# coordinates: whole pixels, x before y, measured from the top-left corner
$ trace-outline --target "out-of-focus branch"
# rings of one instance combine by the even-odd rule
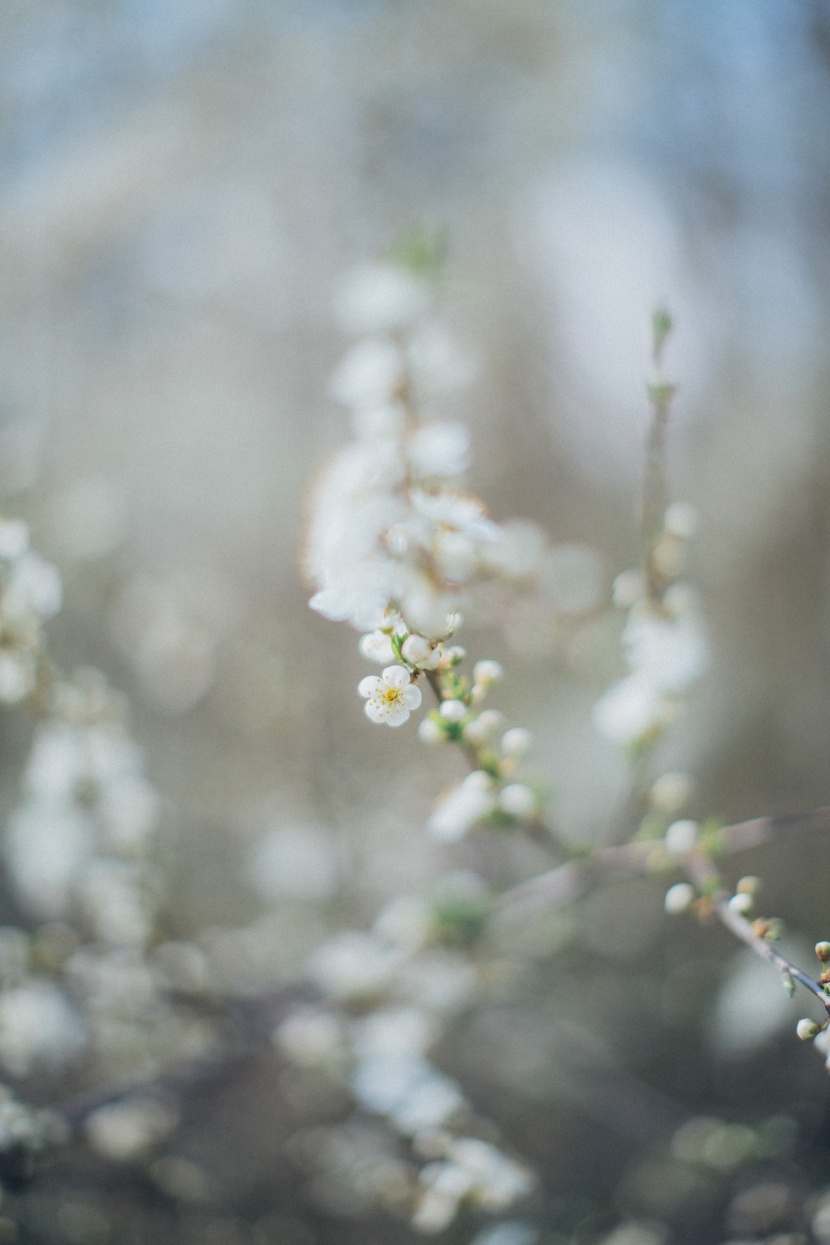
[[[651,417],[647,439],[643,488],[642,519],[643,570],[647,596],[656,605],[660,605],[666,586],[665,576],[657,565],[655,553],[662,532],[667,504],[666,433],[672,400],[676,391],[675,386],[666,380],[662,371],[662,357],[664,345],[672,327],[671,319],[666,309],[658,309],[652,317],[653,335],[652,357],[655,375],[647,387],[651,408]]]
[[[499,901],[502,911],[519,913],[566,905],[579,898],[608,876],[626,876],[646,872],[660,845],[659,841],[640,841],[598,849],[582,859],[569,861],[505,892]],[[824,806],[806,813],[757,818],[727,826],[717,832],[718,852],[722,855],[730,855],[762,845],[787,832],[816,832],[830,829],[830,806]]]

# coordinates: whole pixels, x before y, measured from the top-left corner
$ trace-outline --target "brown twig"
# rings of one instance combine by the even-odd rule
[[[730,894],[722,885],[717,871],[709,857],[699,850],[693,850],[686,859],[686,870],[691,880],[706,896],[721,923],[757,954],[768,961],[782,973],[786,980],[797,982],[821,1001],[826,1013],[830,1017],[830,999],[821,984],[806,974],[775,949],[769,941],[757,932],[746,918],[730,906]]]

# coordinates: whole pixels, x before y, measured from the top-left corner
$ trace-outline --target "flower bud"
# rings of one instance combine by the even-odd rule
[[[408,663],[414,666],[423,664],[431,658],[433,650],[432,645],[423,637],[414,633],[408,636],[403,642],[401,649],[402,656]]]
[[[694,901],[696,896],[694,888],[689,883],[679,883],[669,888],[664,899],[664,907],[666,912],[671,915],[678,915],[688,911]]]
[[[417,731],[418,737],[423,744],[430,745],[434,745],[439,744],[444,741],[445,735],[440,726],[432,717],[426,717],[419,723]]]
[[[798,1021],[796,1028],[796,1032],[799,1039],[803,1041],[809,1041],[814,1039],[818,1034],[820,1030],[818,1025],[812,1020],[808,1018],[803,1018]]]
[[[464,740],[476,747],[481,747],[489,743],[501,726],[504,720],[504,715],[496,710],[485,710],[474,719],[465,725],[463,732]]]
[[[825,963],[830,960],[830,942],[825,941],[821,941],[816,944],[815,951],[816,956],[821,962]]]
[[[736,892],[740,894],[745,894],[753,896],[757,895],[761,887],[761,879],[752,875],[748,875],[739,880],[736,887]]]
[[[537,809],[536,798],[532,790],[524,784],[513,783],[504,787],[499,794],[499,804],[502,810],[511,816],[524,820],[533,816]]]
[[[665,842],[667,850],[675,855],[684,855],[693,849],[697,842],[699,834],[699,825],[696,821],[685,819],[672,823],[666,831]]]
[[[657,811],[671,815],[677,813],[687,806],[692,796],[693,786],[691,778],[685,773],[672,771],[661,775],[654,783],[649,794],[651,805]]]
[[[443,702],[440,706],[439,712],[447,721],[455,723],[459,722],[465,718],[469,711],[467,706],[461,701],[456,699],[452,699]]]
[[[742,916],[748,915],[751,911],[753,907],[753,896],[745,891],[734,895],[729,899],[728,904],[730,910]]]
[[[502,679],[504,675],[504,670],[500,663],[494,660],[487,659],[476,662],[473,669],[473,677],[476,684],[484,687],[488,687]]]
[[[502,738],[501,743],[502,752],[505,756],[518,757],[525,755],[532,748],[533,737],[530,731],[521,727],[514,727],[507,731]]]

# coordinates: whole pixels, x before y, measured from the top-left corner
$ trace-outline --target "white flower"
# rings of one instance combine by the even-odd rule
[[[463,701],[452,699],[443,701],[439,710],[440,715],[448,721],[454,723],[458,723],[466,717],[469,711]]]
[[[673,822],[668,828],[665,837],[665,844],[668,851],[675,855],[684,855],[694,848],[698,840],[700,827],[696,821],[684,819]]]
[[[345,330],[355,334],[393,332],[407,327],[423,315],[430,303],[430,289],[423,280],[395,264],[375,263],[360,266],[347,275],[336,297],[335,310],[338,318]]]
[[[612,590],[612,597],[614,605],[622,609],[632,608],[645,594],[645,584],[642,571],[631,569],[619,573],[613,581]]]
[[[497,803],[492,781],[484,771],[477,770],[468,775],[461,783],[451,790],[427,820],[426,828],[431,837],[441,842],[454,842],[460,839],[479,821],[491,813]]]
[[[434,421],[420,426],[407,440],[406,451],[413,476],[422,478],[455,476],[463,474],[470,466],[470,438],[468,430],[462,423],[454,421]]]
[[[673,715],[674,706],[668,703],[658,687],[648,678],[638,674],[629,676],[608,689],[594,706],[592,717],[596,728],[611,741],[623,745],[634,743],[654,731],[662,729],[670,722]]]
[[[731,910],[740,915],[745,916],[749,914],[753,907],[753,899],[752,895],[744,893],[738,893],[729,898],[728,905]]]
[[[689,540],[696,535],[698,527],[698,514],[696,508],[689,502],[677,502],[670,505],[667,509],[664,516],[664,531],[680,539]]]
[[[444,325],[433,321],[420,327],[411,339],[408,348],[408,359],[413,382],[420,395],[426,397],[463,388],[475,378],[476,364],[461,352],[452,334]]]
[[[441,649],[417,633],[408,635],[402,645],[401,650],[404,659],[412,665],[427,670],[432,670],[436,668],[441,658]]]
[[[338,401],[352,410],[369,409],[386,406],[395,399],[404,378],[404,359],[399,349],[391,342],[377,338],[368,338],[353,346],[343,358],[331,378],[330,393]]]
[[[397,949],[387,946],[372,934],[358,931],[344,931],[316,950],[309,963],[309,977],[323,992],[336,999],[360,998],[377,994],[388,986],[400,964],[400,955]]]
[[[437,745],[445,741],[445,735],[438,724],[430,717],[426,717],[419,723],[417,733],[421,742],[427,745]]]
[[[669,771],[660,776],[654,783],[649,794],[650,802],[656,810],[670,814],[677,813],[687,805],[692,797],[693,789],[692,781],[688,774],[677,771]]]
[[[533,743],[533,737],[531,732],[525,728],[515,727],[506,731],[501,741],[501,748],[504,755],[512,757],[521,757],[529,751]]]
[[[9,558],[17,558],[25,552],[29,544],[29,531],[28,524],[22,520],[1,519],[0,524],[0,557]]]
[[[384,723],[395,728],[408,721],[411,711],[418,708],[422,699],[421,690],[411,683],[410,676],[404,666],[394,665],[385,669],[380,677],[369,676],[361,681],[358,688],[359,694],[367,699],[365,710],[370,720],[376,723]]]
[[[524,784],[513,783],[505,786],[499,794],[499,805],[502,810],[511,816],[521,820],[530,819],[537,810],[536,798],[532,790]]]
[[[504,677],[504,670],[501,664],[495,660],[485,659],[475,663],[473,670],[473,677],[476,684],[486,688],[499,681]]]
[[[376,438],[399,438],[403,432],[406,424],[406,412],[402,403],[395,402],[382,406],[356,410],[351,413],[350,424],[357,438],[369,440]]]
[[[663,617],[647,611],[632,613],[623,631],[621,642],[632,670],[646,675],[660,690],[671,693],[684,692],[698,679],[705,669],[708,661],[708,647],[701,621],[694,608],[686,608],[674,617]]]
[[[497,575],[520,578],[535,574],[547,546],[547,538],[543,530],[534,522],[522,520],[511,520],[496,527],[493,540],[483,552],[483,557],[487,566]]]
[[[58,569],[35,553],[29,552],[22,555],[15,564],[2,601],[3,612],[10,618],[17,618],[33,613],[43,618],[51,618],[60,611],[62,604],[62,584]]]
[[[671,915],[678,915],[688,911],[695,899],[695,890],[689,883],[679,883],[669,888],[664,899],[665,911]]]
[[[478,717],[465,725],[463,732],[465,741],[479,747],[489,743],[502,726],[505,720],[504,715],[498,710],[488,709],[480,713]]]
[[[388,664],[394,662],[395,656],[390,636],[381,630],[376,630],[363,636],[359,642],[359,651],[366,659],[383,664]]]

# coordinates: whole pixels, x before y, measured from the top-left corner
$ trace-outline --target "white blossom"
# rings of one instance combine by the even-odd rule
[[[411,683],[409,672],[403,666],[394,665],[384,669],[382,676],[369,676],[361,681],[358,688],[360,695],[367,699],[365,710],[370,720],[376,723],[384,723],[392,727],[400,726],[408,720],[411,712],[421,704],[422,696],[420,689]]]
[[[404,379],[405,361],[399,348],[390,341],[380,338],[366,338],[353,346],[343,358],[331,378],[330,387],[331,395],[339,402],[353,410],[369,409],[386,406],[395,399]]]
[[[498,799],[499,807],[508,814],[521,820],[526,820],[534,816],[537,811],[537,803],[536,798],[532,790],[524,784],[511,783],[501,789]]]
[[[473,678],[475,683],[486,688],[503,679],[504,675],[504,668],[497,660],[486,659],[476,662],[473,668]]]
[[[48,981],[32,980],[0,996],[0,1063],[14,1076],[22,1077],[39,1068],[54,1070],[63,1068],[77,1056],[84,1044],[85,1038],[79,1019],[60,990]]]
[[[468,715],[469,711],[468,706],[462,701],[455,699],[450,699],[442,702],[439,708],[440,716],[452,723],[457,723],[461,721]]]
[[[461,475],[470,467],[470,435],[464,424],[454,421],[434,421],[423,424],[408,437],[406,448],[407,457],[413,477],[427,479],[434,477],[453,477]]]
[[[445,741],[446,736],[437,722],[430,717],[426,717],[419,723],[417,733],[421,742],[429,746],[437,745]]]
[[[459,840],[478,822],[492,813],[496,805],[496,797],[492,781],[485,772],[478,770],[471,773],[447,794],[427,820],[426,828],[431,837],[441,842],[453,842]]]
[[[410,664],[424,670],[431,670],[437,667],[441,658],[441,648],[421,636],[413,633],[406,637],[401,647],[402,656]]]
[[[669,888],[665,895],[664,902],[665,911],[671,915],[678,915],[684,913],[690,908],[696,897],[694,888],[688,883],[679,883]]]
[[[700,827],[698,822],[687,819],[674,821],[668,828],[665,837],[665,844],[668,851],[675,855],[684,855],[694,848],[699,838]]]
[[[483,746],[491,742],[503,725],[505,720],[504,715],[498,710],[488,709],[483,711],[475,718],[464,726],[463,733],[465,741],[470,743],[477,747]]]
[[[361,266],[349,273],[343,281],[336,297],[335,311],[344,329],[356,335],[392,332],[407,328],[420,318],[428,308],[431,300],[429,286],[424,280],[394,263],[375,263]]]
[[[501,749],[504,756],[509,757],[521,757],[531,750],[533,742],[533,737],[530,731],[522,727],[514,727],[505,732],[501,740]]]
[[[676,771],[669,771],[660,776],[654,783],[649,794],[650,802],[655,809],[661,812],[672,814],[682,810],[689,802],[692,796],[693,788],[692,780],[687,774]]]
[[[374,661],[380,664],[390,664],[394,662],[395,655],[390,636],[381,630],[376,630],[361,637],[359,644],[360,653],[368,660]]]

